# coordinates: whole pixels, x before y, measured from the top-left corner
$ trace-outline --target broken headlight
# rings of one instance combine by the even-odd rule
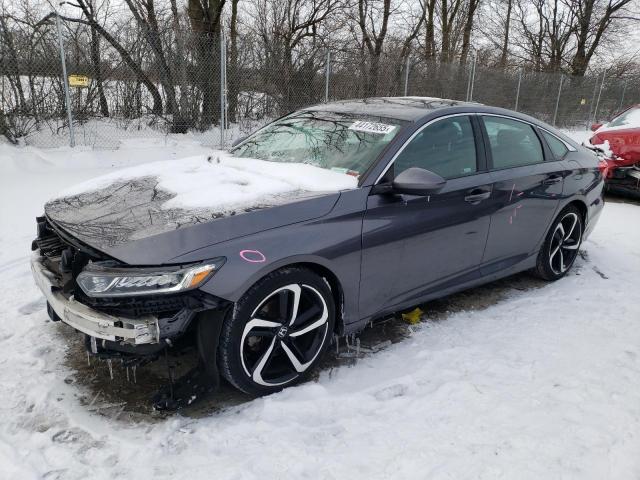
[[[76,282],[89,297],[107,297],[162,294],[179,292],[199,287],[207,281],[225,263],[225,258],[221,257],[204,263],[182,267],[150,268],[111,268],[90,264],[78,275]]]

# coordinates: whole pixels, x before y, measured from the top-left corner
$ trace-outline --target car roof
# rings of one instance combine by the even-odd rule
[[[478,103],[439,98],[427,97],[405,96],[407,97],[377,97],[362,99],[345,100],[321,104],[306,108],[303,110],[321,111],[375,116],[410,121],[415,121],[436,110],[451,107],[478,105]]]

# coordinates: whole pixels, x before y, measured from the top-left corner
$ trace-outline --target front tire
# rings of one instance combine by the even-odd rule
[[[563,209],[554,222],[539,253],[534,273],[541,278],[550,281],[555,281],[566,275],[573,265],[578,255],[579,248],[581,244],[583,231],[583,221],[581,212],[572,204]]]
[[[330,288],[323,278],[304,268],[291,267],[279,270],[262,279],[249,290],[226,317],[223,323],[218,352],[218,360],[222,375],[237,388],[248,394],[259,396],[273,393],[303,380],[319,362],[329,345],[335,324],[335,306]]]

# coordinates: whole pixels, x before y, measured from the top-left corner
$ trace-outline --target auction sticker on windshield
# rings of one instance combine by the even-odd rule
[[[356,121],[348,128],[351,130],[384,135],[389,133],[393,131],[397,126],[380,123],[365,121]]]

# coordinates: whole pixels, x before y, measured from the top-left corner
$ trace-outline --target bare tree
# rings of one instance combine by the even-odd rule
[[[463,32],[462,48],[460,58],[460,65],[465,65],[467,61],[467,58],[471,44],[471,36],[477,11],[480,4],[481,0],[468,0],[466,11],[466,15]]]
[[[570,63],[572,75],[583,76],[587,70],[590,62],[608,31],[619,22],[626,19],[618,16],[633,0],[568,0],[567,4],[576,19],[575,38],[576,43],[575,52]]]

